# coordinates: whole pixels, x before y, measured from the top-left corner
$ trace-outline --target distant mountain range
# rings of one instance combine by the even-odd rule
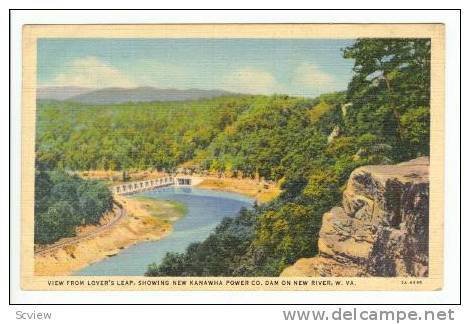
[[[37,94],[37,99],[44,100],[51,100],[70,101],[88,104],[111,104],[127,102],[173,101],[179,101],[203,99],[207,99],[220,96],[229,95],[234,94],[223,90],[212,90],[190,89],[183,90],[179,89],[162,89],[150,87],[124,88],[113,87],[100,89],[93,89],[77,87],[43,87],[38,89]]]
[[[73,97],[89,92],[93,91],[95,89],[83,87],[65,86],[63,87],[39,87],[37,90],[36,98],[40,100],[66,100]]]

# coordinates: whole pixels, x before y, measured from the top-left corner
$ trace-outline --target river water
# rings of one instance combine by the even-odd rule
[[[240,208],[252,206],[254,200],[238,194],[190,187],[167,187],[144,193],[138,195],[159,200],[171,200],[183,203],[187,208],[187,214],[173,224],[173,232],[161,240],[139,243],[123,250],[115,256],[106,258],[74,273],[76,275],[139,275],[144,275],[148,265],[154,262],[160,262],[167,252],[183,252],[190,243],[204,240],[220,222],[225,217],[231,217],[236,215]]]

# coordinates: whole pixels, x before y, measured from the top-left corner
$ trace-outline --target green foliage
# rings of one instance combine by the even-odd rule
[[[112,208],[112,195],[108,188],[102,183],[97,181],[84,180],[76,176],[71,176],[62,172],[55,172],[37,171],[35,179],[35,235],[34,242],[42,244],[51,243],[61,238],[75,235],[75,227],[82,224],[94,224],[98,223],[102,214],[108,211]]]
[[[226,97],[191,102],[159,103],[145,103],[93,106],[82,105],[73,103],[39,102],[38,121],[37,162],[49,169],[56,168],[71,170],[102,169],[123,170],[123,180],[128,176],[126,170],[151,168],[173,170],[177,165],[189,161],[200,168],[220,173],[227,173],[235,176],[254,177],[258,175],[271,180],[278,180],[287,175],[293,168],[302,169],[324,149],[326,136],[341,119],[337,114],[344,99],[344,93],[323,95],[314,100],[281,96],[248,96]],[[322,127],[311,127],[315,124]]]
[[[250,211],[243,210],[235,219],[226,219],[218,229],[203,242],[193,244],[183,254],[169,254],[160,265],[150,265],[147,276],[179,275],[196,276],[206,275],[227,276],[278,275],[286,265],[290,264],[300,257],[313,256],[316,252],[316,243],[323,213],[339,200],[342,170],[357,164],[353,161],[346,165],[335,164],[341,154],[349,156],[356,151],[356,144],[352,138],[341,138],[331,144],[327,144],[327,134],[333,129],[340,113],[340,105],[343,98],[342,94],[328,95],[328,105],[322,98],[311,101],[273,97],[262,106],[254,106],[255,110],[248,110],[227,130],[218,136],[208,148],[214,163],[219,163],[220,168],[235,165],[237,156],[253,170],[266,177],[283,178],[282,185],[283,192],[279,199]],[[261,160],[257,155],[270,154],[279,154],[279,158]],[[322,110],[312,122],[312,111],[318,107]],[[243,145],[250,147],[253,151],[242,154]],[[258,118],[260,114],[269,114],[269,118]],[[281,143],[276,134],[280,134],[285,140]],[[345,146],[352,147],[345,152]],[[275,108],[270,109],[272,103]]]
[[[407,152],[416,152],[417,155],[429,155],[430,127],[430,113],[428,107],[417,107],[419,108],[409,110],[401,116],[400,123],[403,129],[403,140]]]
[[[272,202],[242,211],[234,218],[224,220],[206,240],[190,245],[184,253],[169,253],[160,264],[148,266],[147,276],[275,276],[299,258],[315,255],[322,215],[340,201],[343,188],[352,170],[362,165],[395,163],[429,153],[430,39],[359,39],[343,52],[345,58],[354,60],[353,76],[345,93],[325,94],[315,99],[297,98],[285,96],[235,96],[188,102],[136,103],[91,106],[72,103],[40,102],[38,111],[37,148],[37,164],[49,169],[55,168],[72,170],[101,169],[123,170],[152,168],[172,170],[184,162],[195,165],[202,169],[234,176],[257,177],[281,182],[282,194]],[[36,219],[48,230],[36,231],[38,240],[52,240],[71,233],[69,223],[96,222],[99,216],[89,212],[106,208],[104,189],[63,180],[57,181],[42,174],[37,174]]]
[[[267,98],[260,98],[253,102],[250,108],[246,111],[233,123],[217,136],[208,148],[203,164],[213,171],[228,172],[235,174],[240,174],[246,177],[254,177],[258,175],[267,179],[280,179],[285,173],[285,168],[281,162],[290,149],[293,138],[298,133],[302,132],[309,123],[309,111],[314,105],[314,101],[283,96],[274,96]]]
[[[303,197],[311,202],[317,210],[318,209],[325,210],[338,201],[339,193],[339,176],[334,172],[334,168],[318,169],[312,174],[310,176],[307,184],[303,191]]]
[[[37,162],[48,169],[85,170],[95,169],[114,170],[143,169],[150,168],[172,170],[179,164],[193,158],[198,151],[207,147],[217,135],[228,125],[234,122],[242,112],[249,108],[254,99],[251,95],[244,97],[225,97],[189,102],[170,102],[130,103],[110,105],[89,105],[67,102],[38,102],[37,127]]]
[[[375,135],[385,144],[391,146],[390,158],[393,162],[413,157],[419,154],[425,154],[425,147],[429,146],[429,140],[426,134],[426,117],[429,113],[430,97],[430,61],[431,41],[427,39],[409,39],[358,39],[351,47],[344,49],[344,58],[355,59],[354,75],[348,87],[347,98],[351,105],[348,109],[345,119],[347,130],[351,135],[360,136],[367,133]],[[415,127],[420,128],[419,132]]]
[[[213,142],[200,155],[205,167],[226,172],[227,170],[247,176],[258,174],[268,179],[281,180],[282,195],[270,203],[256,207],[251,213],[251,221],[243,233],[251,233],[241,240],[231,226],[218,228],[206,241],[192,245],[185,253],[168,255],[161,265],[152,265],[146,274],[151,276],[180,275],[276,276],[288,265],[300,258],[317,254],[317,240],[323,214],[339,203],[344,186],[351,172],[360,165],[393,163],[429,153],[430,43],[429,39],[358,39],[352,46],[344,50],[344,57],[355,60],[354,73],[346,94],[340,93],[321,96],[314,100],[307,100],[274,96],[244,112],[236,121],[215,137]],[[335,126],[339,131],[338,136],[327,140]],[[228,222],[239,223],[240,215]]]
[[[272,264],[274,260],[270,260],[269,267],[275,270],[274,274],[278,274],[285,266],[294,262],[300,257],[310,255],[314,252],[316,239],[321,222],[318,218],[318,214],[309,205],[296,202],[287,202],[281,206],[279,210],[270,210],[260,215],[257,224],[256,237],[254,243],[258,248],[264,250],[267,255],[275,256],[276,264]]]
[[[253,239],[254,231],[255,212],[243,208],[237,217],[233,218],[225,218],[208,238],[202,242],[192,244],[187,248],[186,253],[168,253],[160,265],[154,264],[150,265],[146,273],[147,276],[225,276],[241,271],[241,266],[240,257],[246,254]]]
[[[73,212],[73,208],[71,204],[65,201],[59,201],[50,205],[44,213],[37,214],[35,221],[35,243],[51,243],[63,237],[73,236],[74,224],[77,221]]]

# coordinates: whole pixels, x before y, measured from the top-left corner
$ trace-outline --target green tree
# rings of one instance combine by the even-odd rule
[[[111,193],[104,183],[96,181],[82,179],[76,176],[72,176],[66,173],[57,171],[37,171],[35,179],[35,243],[45,244],[54,242],[61,238],[75,235],[75,229],[78,225],[89,224],[95,224],[100,221],[101,216],[112,208],[113,199]]]
[[[403,140],[406,146],[407,151],[412,152],[418,155],[429,155],[429,151],[430,145],[429,146],[430,134],[430,115],[429,108],[425,107],[419,107],[415,109],[410,109],[401,116],[400,123],[403,129]]]
[[[45,213],[39,214],[35,225],[35,241],[38,243],[51,243],[61,238],[74,235],[74,224],[76,224],[76,220],[74,216],[73,208],[67,201],[59,201],[50,206]]]
[[[344,50],[344,58],[354,59],[354,75],[348,87],[347,100],[353,105],[347,109],[347,120],[349,131],[357,136],[368,132],[378,136],[394,147],[394,160],[400,160],[416,153],[407,151],[412,148],[403,146],[406,134],[409,130],[402,120],[402,116],[415,107],[425,107],[429,110],[430,88],[430,57],[431,41],[427,39],[418,39],[407,38],[403,39],[359,39],[351,46]]]

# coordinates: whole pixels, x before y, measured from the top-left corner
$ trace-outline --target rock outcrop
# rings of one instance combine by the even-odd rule
[[[318,256],[311,258],[300,259],[293,265],[284,270],[281,276],[409,276],[422,277],[428,275],[429,175],[429,158],[424,157],[394,165],[377,165],[360,167],[352,172],[343,195],[342,206],[334,208],[324,214],[318,242]]]

